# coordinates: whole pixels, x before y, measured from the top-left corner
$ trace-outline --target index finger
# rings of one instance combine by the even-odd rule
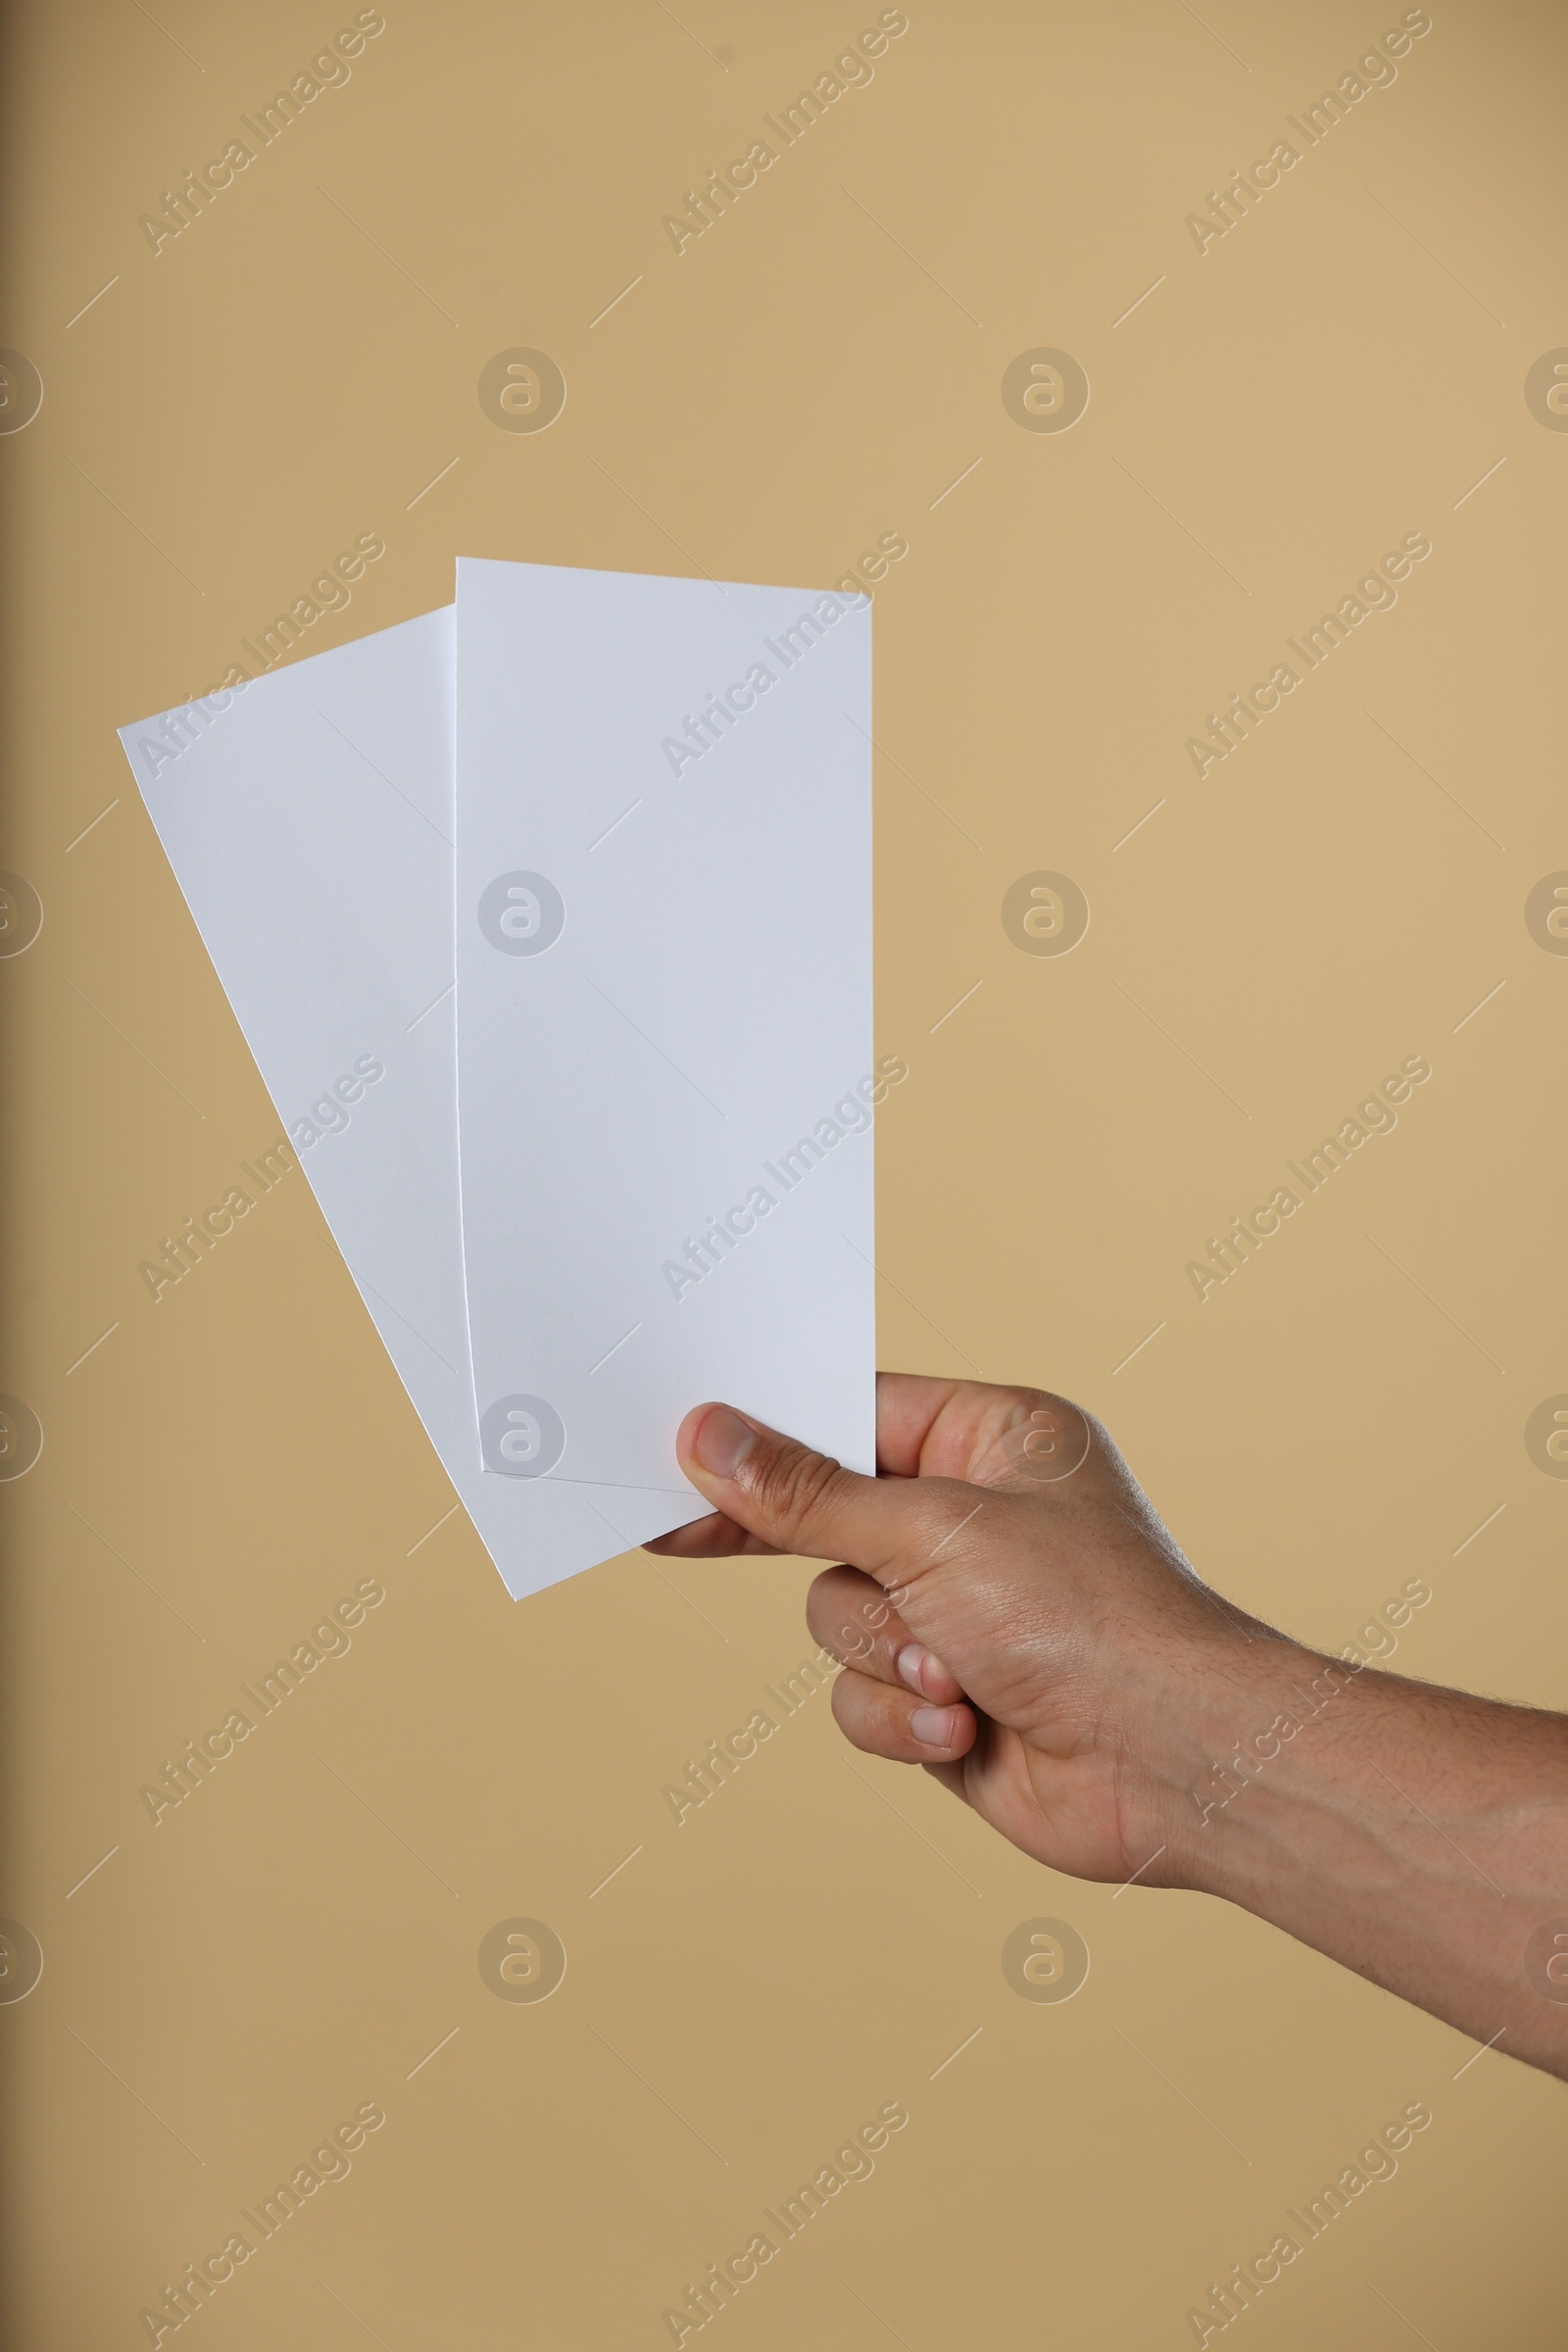
[[[878,1474],[907,1479],[919,1475],[922,1450],[940,1415],[966,1384],[959,1381],[879,1370],[876,1377],[876,1454]]]
[[[1047,1399],[1047,1393],[1029,1388],[895,1373],[877,1374],[877,1466],[880,1474],[894,1478],[940,1477],[970,1480],[977,1465],[989,1458],[999,1441]]]

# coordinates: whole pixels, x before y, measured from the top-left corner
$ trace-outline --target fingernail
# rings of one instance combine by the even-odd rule
[[[918,1643],[910,1643],[899,1652],[897,1659],[898,1671],[909,1689],[917,1692],[922,1690],[920,1671],[925,1652]]]
[[[956,1715],[956,1709],[922,1706],[914,1711],[909,1720],[910,1734],[918,1742],[936,1747],[945,1747],[953,1743]]]
[[[700,1424],[693,1443],[693,1456],[697,1463],[712,1476],[731,1478],[757,1442],[757,1433],[729,1408],[720,1405],[713,1408]]]

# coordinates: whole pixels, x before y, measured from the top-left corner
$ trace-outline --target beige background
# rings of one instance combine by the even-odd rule
[[[1399,18],[1360,6],[909,4],[909,30],[715,228],[676,257],[660,220],[838,54],[875,9],[629,0],[579,10],[397,0],[352,73],[155,259],[136,221],[351,19],[322,5],[100,0],[14,21],[4,167],[10,282],[0,334],[42,371],[42,413],[0,450],[8,512],[9,788],[0,858],[42,896],[42,936],[0,973],[11,1056],[4,1387],[42,1418],[42,1460],[0,1495],[6,1548],[8,1847],[0,1902],[44,1947],[37,1990],[5,2010],[12,2343],[38,2351],[145,2342],[137,2315],[367,2099],[387,2125],[191,2323],[210,2349],[661,2344],[662,2312],[887,2100],[911,2123],[713,2325],[734,2346],[1181,2345],[1192,2305],[1413,2099],[1435,2124],[1241,2324],[1253,2349],[1559,2341],[1564,2093],[1258,1925],[1197,1897],[1075,1885],[1027,1865],[924,1779],[847,1751],[820,1697],[679,1829],[660,1792],[805,1655],[803,1564],[656,1566],[637,1553],[515,1606],[452,1499],[299,1175],[156,1307],[135,1268],[278,1127],[140,807],[112,730],[207,683],[361,530],[388,548],[310,651],[446,602],[456,554],[822,583],[890,531],[910,547],[877,591],[878,1046],[910,1063],[880,1123],[881,1355],[889,1364],[1052,1382],[1103,1413],[1202,1572],[1244,1603],[1336,1648],[1410,1576],[1434,1589],[1396,1657],[1411,1673],[1568,1705],[1563,1484],[1525,1453],[1529,1411],[1568,1385],[1560,1196],[1564,960],[1526,932],[1527,892],[1568,861],[1561,637],[1567,441],[1526,409],[1526,369],[1568,337],[1562,286],[1565,24],[1543,3],[1436,5],[1432,32],[1236,230],[1200,256],[1183,220]],[[1400,1117],[1237,1279],[1200,1304],[1182,1268],[1409,1054],[1435,1071]],[[1183,742],[1409,530],[1434,553],[1243,751],[1198,781]],[[366,1576],[386,1604],[184,1807],[152,1826],[136,1791]],[[541,2007],[493,1999],[475,1966],[484,1933],[517,1914],[550,1922],[570,1954],[564,1984]],[[1019,955],[999,920],[1006,887],[1035,867],[1071,874],[1094,910],[1085,942],[1061,960]],[[1009,1931],[1040,1914],[1070,1921],[1094,1954],[1085,1989],[1056,2007],[1017,1998],[998,1960]],[[502,433],[475,398],[484,363],[516,344],[546,349],[570,390],[548,433]],[[1024,432],[999,397],[1007,363],[1038,345],[1075,355],[1093,398],[1071,432]]]

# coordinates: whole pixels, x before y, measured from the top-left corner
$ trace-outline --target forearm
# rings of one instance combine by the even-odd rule
[[[725,1405],[700,1406],[682,1426],[678,1458],[715,1516],[660,1544],[688,1557],[768,1548],[835,1562],[812,1585],[808,1622],[846,1666],[833,1688],[834,1716],[861,1751],[927,1768],[1020,1849],[1058,1872],[1205,1889],[1242,1906],[1477,2038],[1568,2078],[1568,1718],[1501,1705],[1323,1657],[1229,1608],[1198,1581],[1101,1425],[1050,1393],[887,1375],[879,1383],[878,1478],[858,1477]],[[845,1613],[867,1601],[875,1640],[852,1642]]]
[[[1568,1720],[1346,1665],[1272,1639],[1247,1644],[1245,1665],[1224,1674],[1206,1701],[1184,1766],[1166,1777],[1173,1850],[1181,1856],[1185,1883],[1235,1902],[1474,2036],[1568,2078]]]

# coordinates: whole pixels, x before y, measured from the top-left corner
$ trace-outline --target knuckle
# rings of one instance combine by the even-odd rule
[[[889,1599],[874,1580],[853,1567],[841,1564],[825,1569],[813,1579],[807,1597],[807,1624],[822,1645],[843,1663],[881,1679],[888,1679],[897,1649],[906,1638]]]
[[[832,1571],[826,1571],[814,1577],[808,1590],[806,1601],[806,1616],[808,1630],[819,1636],[829,1627],[838,1611],[838,1599],[835,1592]]]
[[[1034,1388],[1021,1388],[1014,1393],[1020,1408],[1027,1412],[1038,1410],[1075,1414],[1088,1422],[1093,1418],[1072,1399],[1056,1392]]]
[[[1090,1415],[1072,1401],[1054,1392],[1022,1386],[998,1390],[999,1409],[983,1432],[965,1475],[971,1483],[985,1487],[1014,1485],[1021,1479],[1047,1484],[1068,1475],[1086,1460],[1103,1434]]]
[[[977,1504],[973,1486],[956,1480],[920,1481],[923,1491],[909,1527],[902,1559],[906,1562],[899,1582],[889,1589],[888,1598],[901,1608],[932,1564],[951,1560],[985,1528],[991,1496]]]
[[[857,1749],[865,1754],[888,1756],[902,1743],[889,1722],[884,1688],[874,1679],[849,1668],[835,1680],[832,1694],[832,1712],[841,1732]]]
[[[840,1476],[839,1463],[792,1443],[769,1452],[757,1467],[752,1482],[753,1498],[770,1526],[786,1536],[804,1533]]]
[[[831,1629],[826,1637],[828,1644],[843,1663],[861,1665],[876,1655],[878,1646],[875,1637],[847,1618],[845,1622]]]
[[[816,1577],[808,1591],[806,1611],[808,1629],[843,1664],[861,1664],[876,1646],[861,1621],[857,1592],[844,1570],[835,1568]]]

